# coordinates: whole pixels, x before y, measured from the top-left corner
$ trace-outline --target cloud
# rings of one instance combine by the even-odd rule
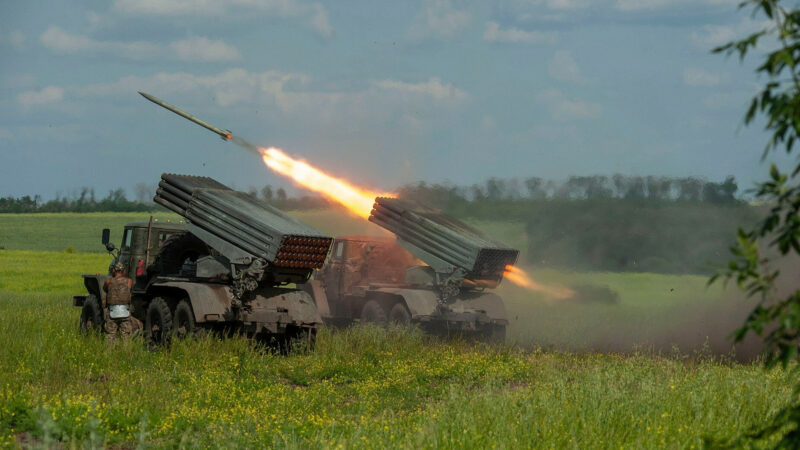
[[[559,22],[565,22],[574,21],[577,13],[584,17],[595,12],[606,15],[610,13],[627,17],[643,12],[648,13],[648,20],[652,20],[652,13],[661,14],[667,13],[672,18],[676,13],[685,14],[686,12],[706,14],[715,14],[721,11],[733,11],[742,0],[514,0],[504,2],[518,21],[527,21],[540,22],[544,21]]]
[[[20,51],[24,49],[24,45],[26,40],[25,34],[17,30],[14,30],[9,33],[9,41],[14,49]]]
[[[538,31],[534,30],[528,31],[512,27],[502,29],[497,22],[489,21],[486,25],[483,36],[484,41],[489,42],[515,43],[536,44],[548,44],[552,45],[556,43],[557,38],[555,33]]]
[[[683,80],[685,84],[689,86],[710,87],[718,86],[729,78],[727,74],[715,74],[702,69],[689,67],[684,70],[683,75]]]
[[[61,102],[64,97],[64,89],[56,86],[49,86],[39,90],[24,91],[17,96],[17,101],[23,108],[28,109],[28,108]]]
[[[649,10],[658,9],[669,5],[673,5],[680,2],[673,0],[616,0],[614,6],[617,9],[623,11],[628,11]]]
[[[692,32],[691,39],[696,45],[704,49],[709,49],[720,46],[738,38],[743,38],[748,35],[764,29],[770,25],[770,21],[758,21],[750,18],[746,18],[736,24],[728,25],[705,25],[699,30]]]
[[[178,41],[172,42],[169,46],[175,52],[179,59],[186,61],[219,62],[240,60],[241,56],[236,48],[222,41],[216,41],[201,37],[191,37]]]
[[[113,5],[114,10],[122,14],[135,15],[176,17],[185,16],[220,17],[231,16],[235,13],[242,12],[249,14],[256,13],[262,13],[288,19],[297,19],[304,22],[322,37],[329,38],[334,35],[334,30],[330,23],[325,7],[319,3],[307,3],[296,0],[171,0],[167,1],[159,0],[116,0]]]
[[[127,42],[94,40],[88,37],[70,34],[58,27],[54,26],[49,28],[41,35],[40,40],[45,47],[54,52],[66,54],[86,53],[118,56],[128,59],[138,60],[157,59],[177,59],[185,61],[208,62],[227,62],[241,60],[241,55],[236,48],[222,41],[211,40],[201,37],[193,37],[173,42],[167,45],[161,45],[153,42],[139,41]]]
[[[734,8],[742,1],[740,0],[655,0],[615,0],[614,7],[621,11],[629,11],[654,10],[669,7],[683,7],[687,5],[695,5],[699,4],[714,5],[728,5]]]
[[[481,129],[488,132],[492,132],[496,131],[497,127],[497,122],[493,117],[489,115],[485,115],[481,120],[480,125]]]
[[[703,98],[702,101],[703,105],[709,109],[714,110],[720,110],[724,111],[739,110],[744,111],[748,104],[749,97],[747,92],[743,91],[736,92],[724,92],[714,93]]]
[[[295,123],[301,122],[313,126],[329,126],[338,130],[373,124],[377,127],[385,126],[390,123],[399,123],[412,133],[421,133],[428,129],[428,123],[442,115],[442,107],[451,111],[469,97],[466,92],[435,77],[419,83],[388,79],[369,82],[361,90],[317,90],[311,77],[303,74],[274,71],[252,72],[238,68],[211,75],[197,75],[186,73],[160,73],[149,77],[129,76],[112,83],[93,84],[69,89],[68,94],[77,97],[92,98],[116,96],[129,96],[139,90],[155,94],[172,102],[192,107],[192,101],[199,96],[206,98],[213,97],[220,108],[255,107],[266,114],[274,114],[276,120],[285,119]]]
[[[548,72],[552,78],[560,82],[579,83],[585,82],[585,78],[583,77],[577,64],[569,51],[565,50],[557,50],[548,64]]]
[[[557,120],[566,120],[585,119],[599,117],[602,113],[603,109],[601,105],[593,103],[567,98],[565,94],[558,90],[554,89],[549,89],[539,93],[538,100],[546,105],[549,109],[552,117]]]
[[[426,0],[423,9],[417,16],[408,33],[409,37],[413,39],[423,39],[432,37],[441,38],[451,38],[468,25],[471,19],[470,14],[466,11],[457,9],[451,4],[450,0]]]
[[[549,9],[554,10],[567,11],[581,9],[588,7],[596,3],[596,0],[535,0],[529,3],[538,6],[543,6]]]
[[[27,88],[36,85],[36,77],[31,74],[27,73],[23,73],[21,74],[4,76],[2,86],[6,88],[18,89],[23,88]]]
[[[416,83],[409,83],[401,81],[390,80],[375,81],[371,84],[381,90],[405,94],[420,95],[429,97],[440,103],[451,102],[459,102],[467,99],[468,95],[463,91],[448,83],[442,83],[438,77],[432,77],[428,81]]]

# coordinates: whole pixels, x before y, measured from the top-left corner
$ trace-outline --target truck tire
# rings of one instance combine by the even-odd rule
[[[406,326],[410,324],[411,319],[411,315],[408,309],[402,301],[396,303],[392,308],[389,313],[388,319],[390,323]]]
[[[174,312],[173,323],[173,333],[175,337],[181,339],[191,335],[194,333],[196,327],[194,314],[190,304],[187,300],[181,300],[177,305]]]
[[[488,325],[483,334],[483,341],[490,344],[498,344],[496,345],[504,344],[506,339],[506,325],[491,324],[493,325]]]
[[[99,301],[95,295],[88,295],[81,310],[80,323],[80,329],[83,334],[87,335],[91,333],[99,334],[102,331],[104,322],[102,309]]]
[[[150,303],[147,308],[145,328],[147,338],[150,342],[158,344],[164,344],[168,343],[172,330],[172,315],[166,301],[160,297],[155,297]]]
[[[293,328],[286,333],[280,340],[280,350],[282,355],[287,355],[293,352],[313,351],[316,339],[316,329],[304,328]]]
[[[196,262],[199,257],[210,254],[210,250],[206,244],[194,235],[188,232],[174,234],[168,237],[161,245],[157,259],[155,263],[156,270],[162,275],[174,275],[179,273],[186,259]]]
[[[387,317],[386,312],[380,304],[380,303],[374,300],[368,300],[365,304],[362,310],[360,319],[362,323],[375,323],[379,325],[385,325],[387,322]]]

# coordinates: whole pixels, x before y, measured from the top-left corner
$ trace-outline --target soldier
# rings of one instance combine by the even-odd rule
[[[109,342],[113,342],[118,331],[123,338],[130,336],[134,331],[135,326],[131,319],[131,291],[133,284],[133,280],[125,276],[125,265],[118,261],[112,268],[112,277],[107,279],[103,285],[103,289],[107,294],[104,302],[105,330],[106,336]]]

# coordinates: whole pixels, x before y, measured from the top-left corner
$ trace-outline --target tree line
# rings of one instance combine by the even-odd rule
[[[26,213],[49,212],[125,212],[150,211],[154,209],[154,204],[128,200],[123,189],[119,188],[111,190],[105,197],[97,198],[94,189],[83,187],[76,194],[64,196],[57,195],[55,199],[45,201],[39,196],[4,197],[0,198],[0,213]]]
[[[707,202],[712,203],[733,203],[739,200],[736,195],[739,188],[733,175],[720,182],[711,181],[697,177],[629,176],[617,174],[612,176],[599,175],[585,176],[572,176],[563,181],[546,180],[539,177],[533,177],[525,179],[512,178],[508,179],[491,178],[481,184],[474,184],[470,186],[459,186],[451,184],[428,184],[424,182],[403,186],[400,190],[401,196],[437,204],[442,206],[455,202],[470,202],[516,200],[585,200],[614,199]]]
[[[510,201],[517,210],[512,216],[519,216],[521,211],[519,202],[527,200],[603,200],[614,199],[703,202],[718,204],[734,203],[740,200],[736,197],[738,186],[732,175],[720,183],[694,177],[679,178],[649,176],[595,175],[591,176],[574,176],[562,181],[547,180],[537,177],[523,179],[513,178],[507,179],[491,178],[482,183],[465,186],[450,184],[430,184],[423,182],[405,185],[398,189],[400,196],[441,208],[456,215],[481,214],[481,204],[488,210],[496,211],[496,205],[507,205]],[[156,187],[139,183],[134,190],[135,199],[129,201],[123,188],[112,189],[105,197],[98,198],[93,188],[84,187],[68,195],[58,194],[55,199],[44,201],[41,196],[0,197],[0,213],[63,212],[120,212],[151,211],[161,208],[152,202]],[[332,203],[317,195],[289,196],[285,189],[267,185],[261,188],[249,187],[246,192],[282,210],[303,210],[329,207]]]

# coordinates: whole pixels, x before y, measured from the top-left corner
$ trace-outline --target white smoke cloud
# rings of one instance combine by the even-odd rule
[[[552,32],[546,32],[534,30],[528,31],[512,27],[503,28],[496,22],[491,21],[486,23],[483,35],[483,40],[487,42],[510,43],[537,44],[548,44],[553,45],[557,40],[557,35]]]
[[[229,62],[242,59],[241,55],[235,47],[219,40],[213,40],[202,37],[192,37],[163,45],[152,42],[142,41],[124,42],[95,40],[85,36],[75,35],[67,32],[58,27],[54,26],[49,28],[41,35],[40,40],[46,48],[57,53],[70,54],[76,54],[80,53],[110,55],[136,60],[159,59],[178,59],[183,61],[204,62]]]
[[[220,17],[233,16],[237,13],[244,13],[248,14],[261,13],[288,19],[295,19],[304,22],[322,37],[329,38],[334,35],[334,30],[330,23],[326,8],[320,3],[307,3],[296,0],[171,0],[167,1],[159,0],[116,0],[113,5],[113,9],[121,14],[151,16],[169,16],[176,17],[185,16]]]
[[[64,89],[56,86],[48,86],[40,90],[31,90],[20,93],[17,97],[18,103],[25,109],[38,106],[61,102],[64,97]]]

